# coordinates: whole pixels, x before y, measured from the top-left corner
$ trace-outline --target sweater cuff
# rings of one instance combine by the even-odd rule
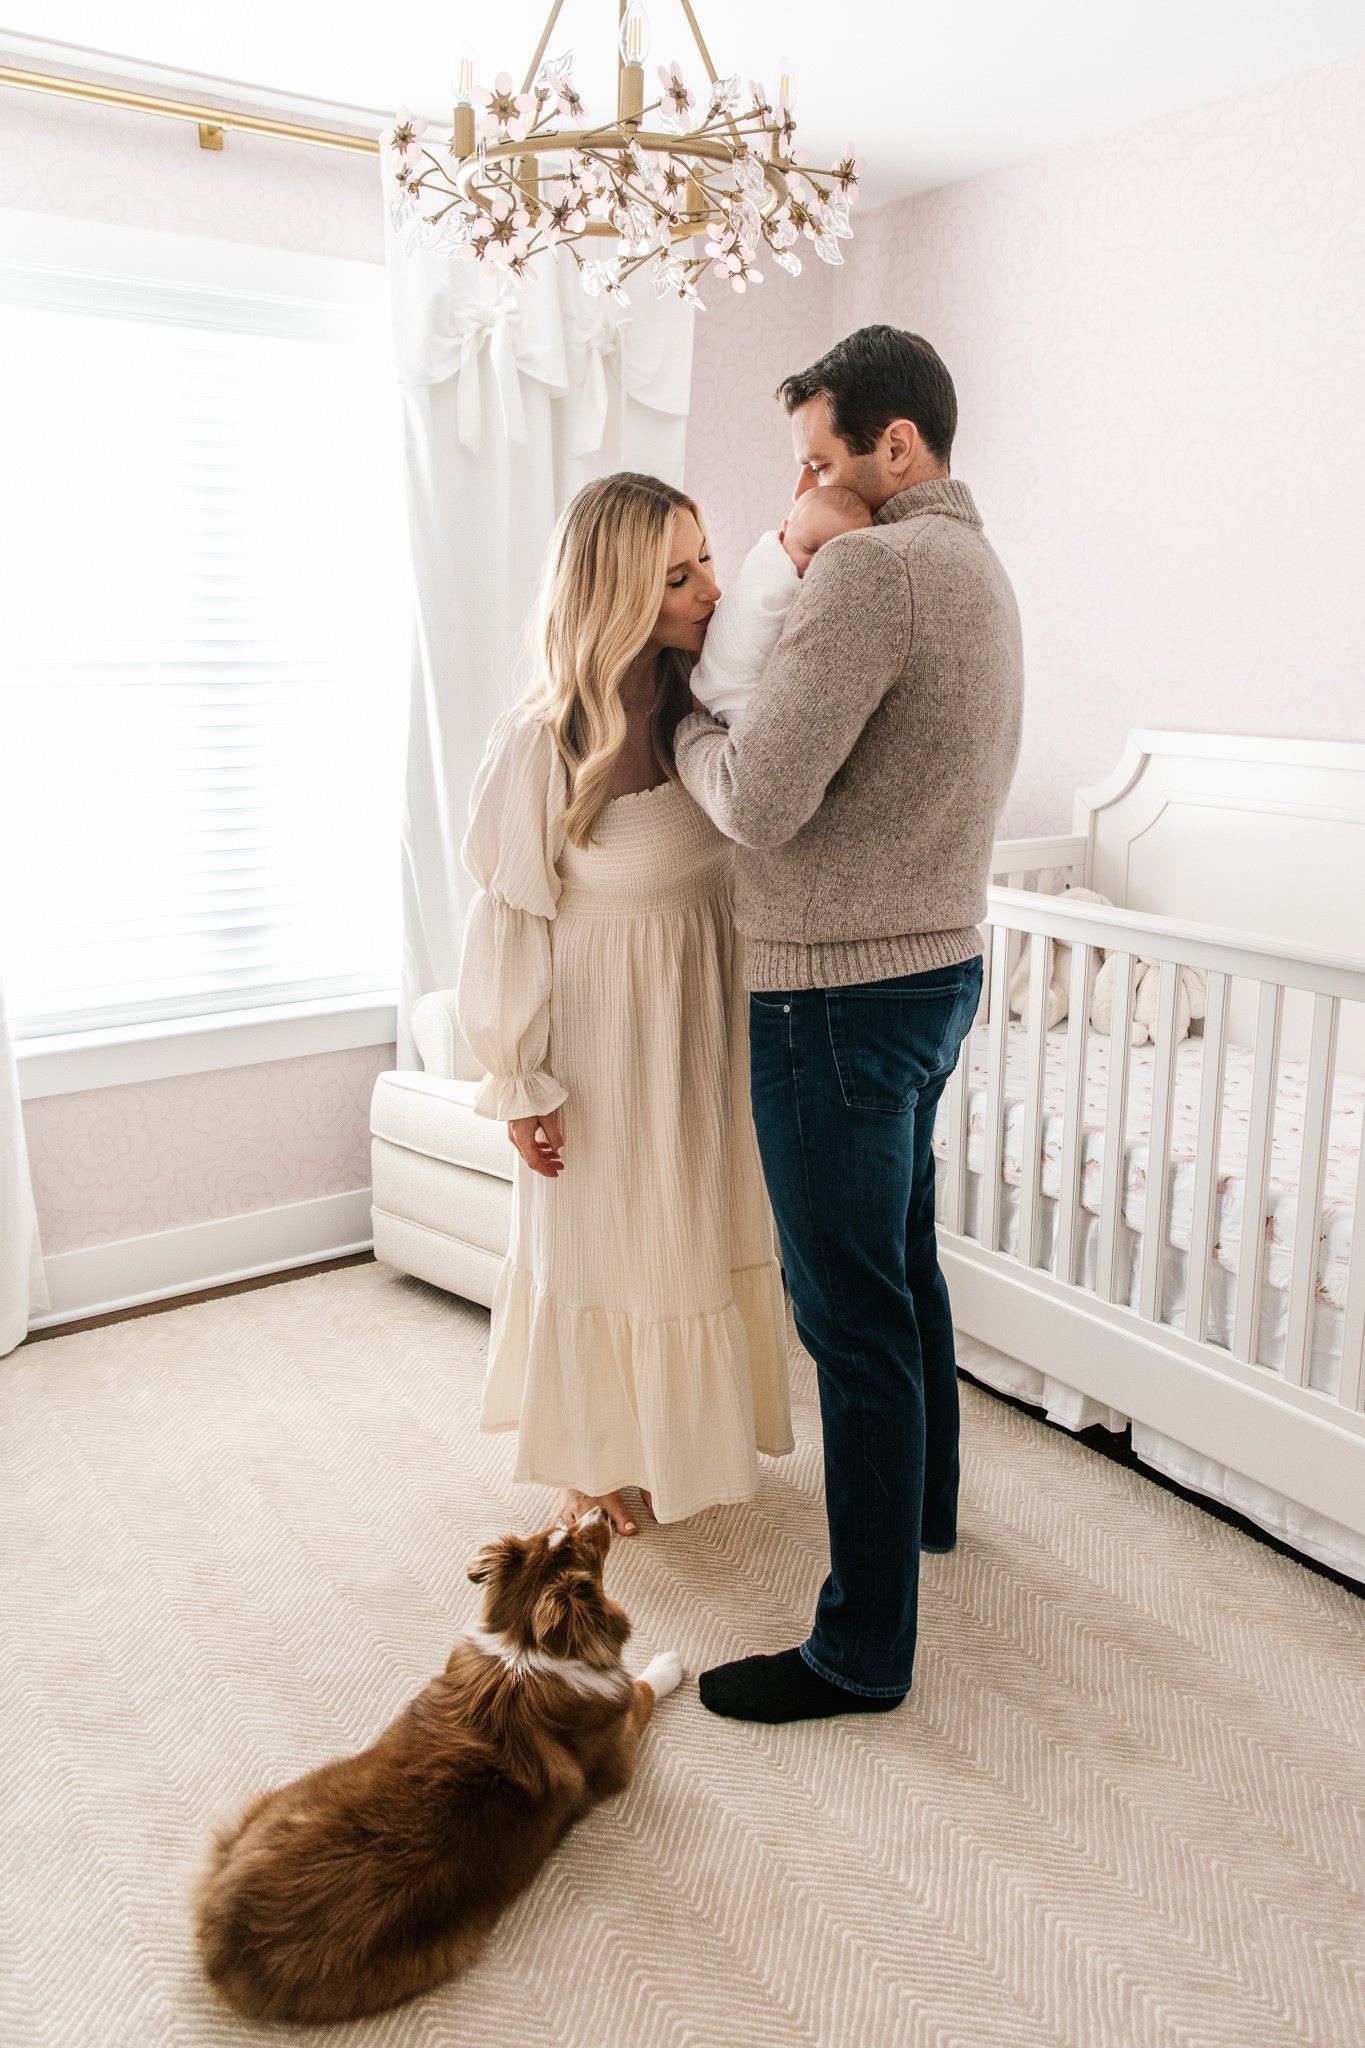
[[[702,758],[695,744],[708,736],[717,741],[725,741],[729,736],[729,728],[708,713],[693,712],[683,717],[675,730],[673,742],[674,760],[681,780],[696,801],[701,802],[705,780],[699,771]],[[697,752],[698,770],[689,780],[688,763]]]
[[[489,1119],[506,1121],[533,1115],[541,1116],[560,1106],[567,1098],[568,1090],[546,1070],[506,1075],[487,1074],[476,1091],[473,1107],[476,1113]]]

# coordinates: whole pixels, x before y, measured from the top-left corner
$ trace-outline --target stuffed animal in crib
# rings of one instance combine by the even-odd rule
[[[1134,1047],[1156,1041],[1160,962],[1141,956],[1135,962],[1135,996],[1130,1038]],[[1175,1037],[1177,1041],[1189,1035],[1191,1022],[1205,1017],[1207,985],[1205,973],[1190,967],[1180,967],[1176,996]],[[1111,955],[1100,968],[1091,996],[1090,1021],[1095,1030],[1112,1035],[1115,963]]]
[[[1069,1003],[1069,982],[1072,948],[1064,941],[1049,938],[1045,940],[1044,959],[1048,982],[1046,1013],[1046,1030],[1054,1029],[1067,1015]],[[1024,949],[1011,978],[1008,997],[1010,1015],[1022,1018],[1027,1014],[1032,948],[1026,935]],[[1090,889],[1068,887],[1063,893],[1067,901],[1109,906],[1112,900]],[[1096,959],[1103,959],[1103,953],[1096,948]]]

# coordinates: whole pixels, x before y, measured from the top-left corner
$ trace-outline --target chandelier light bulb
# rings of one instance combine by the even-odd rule
[[[631,0],[622,21],[619,42],[621,58],[626,66],[643,68],[648,54],[650,35],[648,20],[637,0]]]
[[[475,85],[476,61],[472,46],[466,42],[460,49],[457,60],[457,75],[455,89],[455,97],[458,104],[468,106],[473,104]]]
[[[796,80],[785,63],[781,66],[779,80],[779,101],[794,110],[796,94]]]

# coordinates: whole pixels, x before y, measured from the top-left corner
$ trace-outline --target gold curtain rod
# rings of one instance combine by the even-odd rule
[[[201,146],[221,149],[225,129],[238,129],[355,153],[378,154],[378,140],[240,113],[232,110],[157,97],[46,74],[35,73],[0,65],[0,83],[195,122],[199,125]]]

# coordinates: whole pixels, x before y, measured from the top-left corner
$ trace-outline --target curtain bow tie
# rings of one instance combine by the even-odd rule
[[[482,423],[480,355],[486,342],[508,439],[525,444],[526,426],[516,354],[517,303],[505,297],[500,286],[497,298],[466,308],[452,332],[459,343],[457,421],[460,444],[475,456],[480,450]]]
[[[575,324],[571,342],[573,357],[569,395],[568,452],[576,456],[591,454],[600,448],[605,433],[608,407],[607,358],[624,354],[624,331],[632,323],[630,314],[619,314],[605,303],[598,303],[587,321]]]

